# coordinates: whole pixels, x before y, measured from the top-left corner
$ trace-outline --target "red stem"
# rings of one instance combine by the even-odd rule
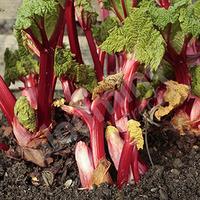
[[[116,15],[119,19],[122,23],[123,21],[124,20],[119,11],[114,0],[110,0],[111,3]]]
[[[97,51],[96,44],[95,44],[91,29],[89,28],[85,29],[84,30],[85,34],[87,39],[90,51],[93,61],[96,74],[98,81],[101,81],[103,78],[103,68],[99,59],[99,57],[97,53]]]
[[[30,28],[29,28],[25,30],[24,30],[30,37],[33,42],[38,50],[41,51],[43,48],[41,43],[40,42],[35,36]]]
[[[124,0],[121,0],[122,9],[123,9],[125,19],[127,16],[127,12],[126,5]]]
[[[160,4],[160,6],[166,9],[168,9],[170,5],[170,1],[168,0],[159,0]]]
[[[38,91],[38,116],[39,128],[44,125],[47,127],[50,125],[51,121],[51,107],[53,95],[54,88],[53,90],[52,86],[53,88],[54,74],[54,50],[52,49],[46,49],[40,53],[40,67]]]
[[[132,7],[137,7],[138,2],[136,1],[138,0],[132,0]]]
[[[55,49],[57,44],[60,45],[64,45],[62,44],[63,40],[64,30],[65,27],[64,22],[64,17],[65,11],[60,5],[60,10],[59,17],[57,21],[57,23],[55,27],[55,29],[49,41],[50,45],[53,49]]]
[[[117,184],[120,190],[122,187],[122,186],[128,182],[130,173],[130,169],[132,157],[132,153],[134,144],[130,142],[130,141],[126,139],[123,147],[120,159],[118,171],[117,176]]]
[[[0,77],[0,87],[1,91],[0,100],[0,107],[2,111],[10,125],[12,125],[14,114],[14,107],[16,100],[16,99],[9,89],[8,87],[1,76]]]
[[[69,39],[70,48],[72,53],[75,54],[76,59],[81,65],[83,62],[83,61],[79,44],[77,31],[76,27],[75,14],[75,10],[74,5],[72,0],[67,0],[66,3],[65,17],[65,21],[67,26],[67,31]]]
[[[101,67],[102,65],[104,68],[104,65],[106,53],[105,51],[101,51],[99,48],[99,59],[101,63]]]
[[[107,73],[108,75],[116,73],[116,59],[115,54],[109,55],[108,53],[107,55]]]
[[[9,146],[3,143],[0,143],[0,150],[6,151],[9,150]]]
[[[91,106],[91,110],[93,115],[93,123],[92,130],[90,133],[90,138],[91,146],[93,157],[94,166],[96,167],[101,159],[105,157],[104,140],[104,128],[105,114],[108,108],[110,97],[111,99],[112,94],[107,94],[105,93],[102,97],[98,98],[96,98],[93,102]]]
[[[66,78],[62,77],[61,80],[63,91],[65,99],[68,103],[71,101],[71,97],[75,89],[75,88],[72,81]]]
[[[134,178],[135,183],[138,183],[140,179],[139,171],[138,162],[138,158],[139,154],[137,148],[137,147],[135,144],[133,148],[132,157],[131,166]]]

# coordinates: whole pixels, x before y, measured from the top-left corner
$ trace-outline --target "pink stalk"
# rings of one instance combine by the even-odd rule
[[[102,51],[99,49],[99,54],[98,52],[99,56],[99,59],[101,63],[101,65],[104,69],[105,56],[106,58],[107,53]]]
[[[84,29],[83,29],[85,33],[86,38],[89,46],[90,51],[93,61],[96,74],[98,81],[101,81],[103,78],[103,66],[102,66],[97,53],[97,48],[95,43],[94,40],[92,33],[91,28],[86,27],[88,28]]]
[[[27,146],[27,145],[31,140],[32,136],[31,133],[28,132],[19,122],[15,116],[13,119],[12,127],[13,125],[13,132],[17,141],[20,146]]]
[[[14,107],[16,100],[16,99],[9,89],[8,87],[1,76],[0,77],[0,87],[1,91],[0,100],[0,107],[7,120],[10,125],[12,125],[13,120],[14,116]]]
[[[0,144],[0,150],[6,151],[9,150],[9,146],[5,145],[7,144],[1,143]]]
[[[62,37],[63,33],[64,35],[64,27],[65,29],[64,22],[64,17],[65,11],[60,5],[59,15],[54,31],[49,41],[50,46],[54,49],[55,49],[58,43],[58,40],[60,45],[61,41],[62,42],[61,40],[60,42],[59,39],[62,40],[63,35]]]
[[[104,127],[105,121],[104,123],[105,118],[105,114],[108,108],[109,102],[110,99],[112,95],[111,93],[109,94],[105,93],[102,97],[99,97],[95,99],[92,103],[91,107],[91,111],[93,114],[93,124],[92,131],[90,134],[91,147],[93,156],[94,166],[96,167],[101,159],[105,157],[104,140]]]
[[[109,55],[108,53],[107,55],[107,74],[110,75],[116,73],[116,59],[115,54]]]
[[[125,0],[121,0],[122,9],[123,9],[125,19],[127,16],[127,11],[126,7]]]
[[[131,158],[131,156],[133,149],[134,144],[128,140],[125,140],[125,142],[122,151],[120,159],[118,171],[117,176],[117,184],[119,188],[120,189],[121,189],[123,185],[128,183],[130,174]]]
[[[37,105],[38,91],[37,87],[27,87],[29,88],[24,88],[22,91],[22,96],[26,96],[32,108],[37,109]]]
[[[77,143],[75,150],[75,157],[78,167],[81,183],[83,188],[88,189],[92,189],[92,176],[94,171],[94,167],[92,158],[92,154],[90,148],[83,142],[81,141]]]
[[[192,108],[190,114],[190,120],[193,121],[200,120],[200,98],[198,97],[196,97],[192,106]]]
[[[39,75],[40,79],[39,78],[38,93],[38,116],[39,128],[44,125],[46,127],[48,127],[50,125],[51,121],[51,110],[53,94],[54,88],[51,87],[53,87],[54,75],[54,50],[52,49],[46,49],[40,53],[40,71]]]
[[[111,3],[115,13],[118,18],[122,23],[124,19],[123,18],[120,13],[114,0],[110,0]]]
[[[138,183],[140,179],[139,171],[138,158],[139,154],[137,148],[137,147],[135,144],[133,147],[132,158],[131,165],[132,171],[134,178],[135,183]]]
[[[74,54],[77,61],[78,62],[81,64],[83,63],[81,52],[79,44],[77,30],[76,28],[75,13],[74,3],[73,0],[67,0],[66,3],[65,16],[65,20],[67,27],[67,31],[69,39],[70,48],[72,53]]]
[[[136,1],[138,0],[132,0],[132,7],[137,7],[138,2]]]
[[[64,94],[65,100],[69,103],[71,101],[71,97],[73,93],[75,90],[75,88],[72,81],[66,78],[62,77],[61,79],[62,87]]]

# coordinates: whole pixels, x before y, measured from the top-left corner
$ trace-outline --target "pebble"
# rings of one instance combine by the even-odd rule
[[[157,188],[153,188],[149,191],[154,192],[155,192],[159,189]]]
[[[164,189],[159,189],[160,199],[161,200],[168,200],[168,196],[166,192],[167,191],[162,190]]]
[[[180,168],[184,165],[183,164],[180,158],[176,158],[173,163],[174,168]]]
[[[72,184],[73,181],[71,179],[67,180],[64,184],[65,188],[69,188]]]
[[[175,175],[179,176],[180,175],[180,171],[176,169],[172,169],[171,172],[172,173]]]

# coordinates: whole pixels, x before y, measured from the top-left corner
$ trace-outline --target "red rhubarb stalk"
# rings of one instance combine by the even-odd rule
[[[139,154],[137,148],[137,147],[135,144],[133,147],[132,157],[131,166],[132,170],[135,183],[138,183],[140,179],[139,171],[138,158]]]
[[[120,159],[118,171],[117,180],[117,184],[120,190],[124,184],[128,183],[129,179],[130,171],[131,160],[131,156],[130,156],[132,153],[134,144],[127,139],[126,139],[123,147]]]
[[[78,62],[81,64],[83,63],[81,52],[79,44],[77,31],[76,27],[75,14],[74,2],[71,0],[67,0],[66,3],[65,17],[65,21],[67,26],[67,31],[69,39],[70,48],[72,53],[74,54],[77,61]]]
[[[125,0],[121,0],[121,3],[124,15],[125,19],[127,16],[127,11],[126,7]]]
[[[14,114],[14,107],[16,100],[16,99],[9,89],[8,87],[1,76],[0,77],[0,87],[1,91],[0,100],[0,107],[6,118],[10,125],[12,125]]]
[[[50,125],[51,121],[51,110],[53,94],[54,89],[52,88],[54,79],[54,50],[52,49],[46,49],[40,53],[40,69],[39,76],[38,95],[38,117],[39,127],[43,126],[44,124],[47,128]]]
[[[86,37],[89,47],[90,51],[93,61],[96,74],[98,81],[101,81],[103,78],[103,66],[102,66],[97,53],[97,48],[95,43],[94,40],[91,29],[89,28],[88,28],[84,29],[84,30]]]

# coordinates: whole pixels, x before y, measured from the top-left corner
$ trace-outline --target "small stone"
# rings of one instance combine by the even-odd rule
[[[54,178],[54,174],[50,171],[46,171],[48,170],[42,172],[42,177],[44,181],[47,186],[51,186],[53,184]]]
[[[161,200],[168,200],[168,194],[166,193],[167,192],[162,189],[159,189],[160,199]]]
[[[173,163],[174,168],[180,168],[184,165],[183,164],[180,158],[176,158]]]
[[[159,189],[157,188],[153,188],[149,191],[154,192],[155,192]]]
[[[197,145],[193,145],[193,147],[192,148],[196,150],[199,150],[199,146]]]
[[[73,181],[71,179],[67,180],[64,184],[65,188],[69,188],[72,184]]]
[[[176,169],[172,169],[171,172],[172,173],[175,175],[179,176],[180,175],[180,171]]]

